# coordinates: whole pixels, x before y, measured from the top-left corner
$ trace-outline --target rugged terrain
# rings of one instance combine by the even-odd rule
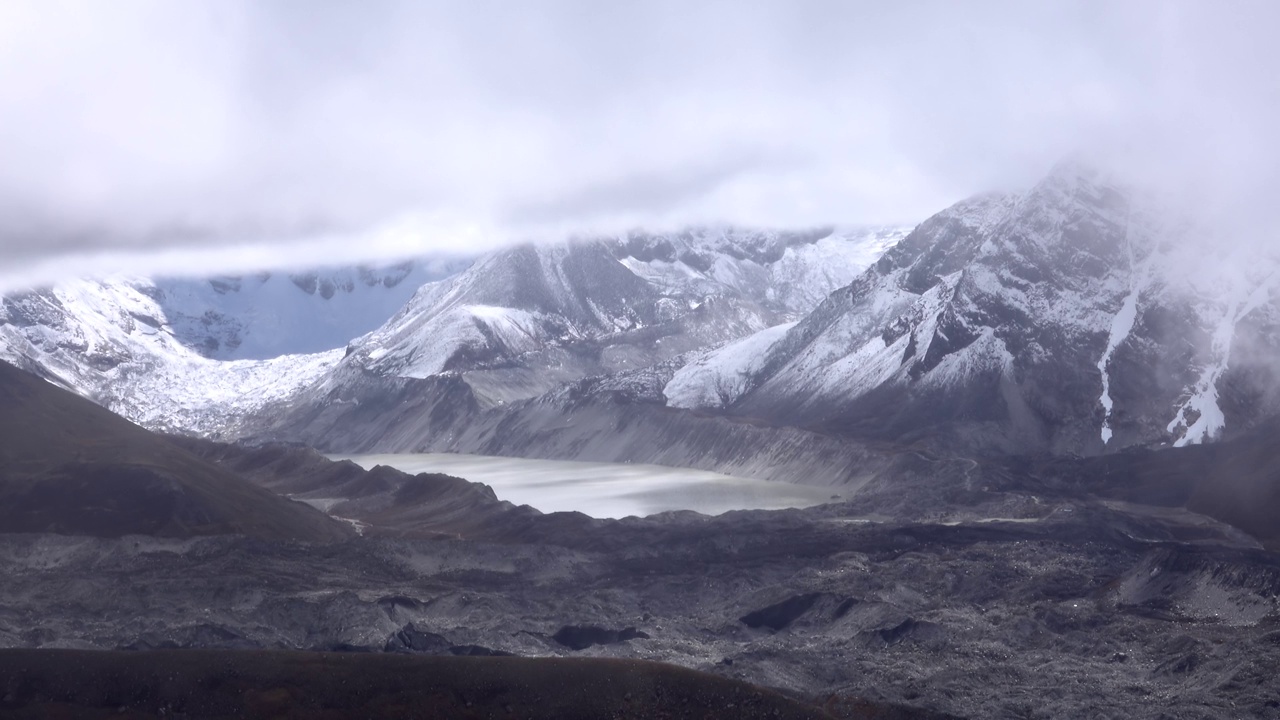
[[[201,279],[116,278],[105,280],[74,280],[0,298],[0,358],[37,374],[148,427],[184,428],[195,433],[219,426],[221,417],[236,417],[308,384],[340,358],[338,350],[349,338],[376,328],[425,282],[458,269],[458,262],[426,261],[383,268],[351,268],[294,274],[265,272],[254,276]]]
[[[210,437],[286,437],[291,431],[288,421],[274,425],[285,406],[307,413],[345,402],[373,402],[413,380],[447,384],[459,379],[467,403],[486,410],[553,392],[585,378],[644,369],[801,317],[830,292],[853,279],[907,232],[899,228],[823,229],[793,233],[722,228],[701,228],[668,235],[634,233],[620,237],[511,248],[493,253],[448,278],[422,284],[425,273],[458,268],[447,264],[398,266],[385,269],[184,281],[125,280],[65,283],[57,287],[4,298],[0,311],[0,357],[74,390],[150,428]]]
[[[658,660],[783,691],[832,708],[869,701],[967,717],[1280,717],[1273,679],[1280,662],[1280,562],[1247,534],[1183,507],[1179,498],[1145,498],[1163,505],[1140,505],[1107,496],[1118,491],[1086,486],[1097,476],[1052,458],[1025,482],[1016,463],[951,459],[906,450],[852,502],[800,511],[738,512],[712,518],[685,513],[608,522],[574,514],[544,515],[497,501],[479,488],[467,495],[437,478],[331,464],[303,449],[195,446],[230,471],[290,486],[350,498],[332,508],[368,521],[363,536],[325,545],[256,540],[230,535],[183,540],[134,537],[115,539],[19,534],[0,537],[0,569],[13,581],[0,590],[0,642],[12,647],[112,648],[345,649],[448,656],[509,653],[528,657],[590,657]],[[430,488],[454,488],[443,502]],[[1274,469],[1274,450],[1257,461]]]
[[[252,359],[255,331],[213,318],[204,333],[144,283],[75,284],[4,300],[0,334],[3,357],[171,437],[156,437],[34,377],[0,366],[5,434],[0,439],[0,574],[0,645],[19,648],[314,650],[441,656],[584,657],[658,661],[778,690],[835,716],[938,713],[962,717],[1280,717],[1274,678],[1280,666],[1280,456],[1275,447],[1280,391],[1280,263],[1266,248],[1201,257],[1184,238],[1210,231],[1090,169],[1066,162],[1026,194],[973,197],[906,232],[887,230],[774,233],[719,229],[509,248],[415,291],[394,314],[330,352]],[[841,488],[842,501],[803,510],[601,520],[514,506],[466,479],[330,462],[317,452],[438,451],[657,463]],[[287,292],[330,301],[346,286],[296,276]]]
[[[934,215],[910,232],[876,228],[782,233],[719,228],[514,247],[487,255],[456,275],[422,285],[388,320],[330,352],[227,361],[228,347],[249,348],[265,331],[218,339],[241,320],[216,312],[200,337],[178,289],[116,283],[73,285],[5,300],[0,320],[0,354],[151,428],[211,438],[296,442],[336,452],[444,451],[688,465],[764,478],[857,485],[868,445],[922,443],[946,453],[1098,455],[1130,448],[1192,445],[1239,434],[1280,411],[1280,260],[1272,250],[1217,238],[1229,250],[1208,255],[1202,250],[1216,230],[1194,224],[1182,210],[1076,162],[1064,162],[1026,193],[974,197]],[[357,282],[338,275],[291,277],[289,295],[336,302]],[[403,269],[359,275],[387,298],[417,277]],[[266,292],[253,279],[200,284],[202,295]]]
[[[440,355],[432,339],[455,337],[438,323],[480,303],[421,293],[395,321],[353,344],[347,357],[315,383],[280,398],[241,428],[241,435],[298,442],[339,452],[438,451],[663,463],[804,482],[858,484],[875,444],[924,444],[943,453],[1097,455],[1132,448],[1194,445],[1242,433],[1280,411],[1280,257],[1222,239],[1229,251],[1205,257],[1200,240],[1213,230],[1195,226],[1161,202],[1089,168],[1067,161],[1024,194],[978,196],[934,215],[808,313],[768,315],[766,299],[737,295],[729,309],[707,301],[671,322],[662,322],[651,283],[618,295],[623,271],[598,250],[599,271],[579,275],[616,278],[594,286],[565,270],[586,258],[539,260],[560,274],[537,287],[577,288],[556,298],[601,298],[592,308],[616,308],[608,321],[582,332],[586,319],[537,326],[512,322]],[[504,306],[535,306],[495,270],[494,262],[478,264],[454,293],[502,286]],[[558,333],[566,339],[549,352],[545,338]],[[559,308],[558,318],[589,316]]]
[[[862,276],[785,332],[717,351],[678,370],[664,391],[670,403],[870,439],[921,440],[990,452],[1096,454],[1129,447],[1195,444],[1244,430],[1276,413],[1280,348],[1280,257],[1219,239],[1228,251],[1206,256],[1204,239],[1213,229],[1193,226],[1179,212],[1094,170],[1068,161],[1025,194],[981,196],[959,204],[925,221]]]
[[[164,439],[115,419],[112,448],[145,447],[152,458],[215,470],[224,487],[252,484],[323,507],[343,525],[277,495],[254,506],[261,511],[290,506],[330,526],[360,529],[317,537],[309,525],[266,532],[225,524],[179,533],[142,527],[138,534],[94,533],[79,523],[85,511],[147,503],[147,489],[119,484],[108,495],[80,493],[73,503],[36,508],[60,516],[38,531],[4,522],[0,551],[0,645],[19,648],[117,649],[342,650],[448,656],[578,657],[656,660],[779,690],[848,718],[869,708],[968,717],[1280,717],[1273,679],[1280,657],[1280,562],[1276,555],[1277,454],[1269,426],[1220,444],[1077,459],[1049,456],[968,459],[903,446],[880,446],[878,465],[851,501],[803,510],[598,520],[574,513],[545,514],[498,500],[488,488],[456,478],[331,462],[310,449],[280,446],[244,447],[183,438]],[[87,440],[108,412],[11,369],[5,378],[27,417],[52,418]],[[69,702],[77,697],[33,680],[20,683],[10,702]],[[4,457],[27,459],[33,438],[9,432]],[[126,705],[143,708],[168,696],[140,689]],[[114,692],[138,682],[118,669]],[[28,498],[12,497],[5,507],[33,507]],[[371,703],[397,698],[372,691]]]

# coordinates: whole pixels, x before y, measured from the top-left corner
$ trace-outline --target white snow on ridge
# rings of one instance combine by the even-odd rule
[[[1113,436],[1110,420],[1115,405],[1110,393],[1110,377],[1108,369],[1112,357],[1117,349],[1128,337],[1136,321],[1140,289],[1134,288],[1125,299],[1121,308],[1113,320],[1106,349],[1097,364],[1102,380],[1102,390],[1100,402],[1104,410],[1104,416],[1101,432],[1101,438],[1104,444],[1108,444]]]
[[[452,359],[471,350],[484,354],[496,352],[511,356],[537,352],[565,341],[640,329],[644,321],[600,306],[593,297],[579,298],[561,264],[572,258],[569,246],[538,246],[536,268],[553,296],[551,306],[582,304],[599,327],[583,326],[578,320],[552,312],[505,306],[503,289],[491,287],[497,255],[481,259],[470,270],[448,281],[425,286],[404,308],[380,328],[352,343],[356,354],[375,372],[418,379],[444,372]],[[772,264],[740,256],[731,250],[735,242],[749,243],[755,235],[731,230],[656,238],[662,258],[641,259],[627,254],[617,259],[619,265],[654,288],[671,307],[694,310],[708,297],[738,297],[764,303],[774,310],[772,317],[761,314],[758,322],[745,321],[716,339],[737,338],[779,322],[801,316],[837,288],[850,282],[908,233],[907,228],[856,228],[785,248]],[[732,396],[751,368],[717,353],[718,360],[692,366],[669,386],[675,403],[719,402],[720,390],[693,390],[695,374]],[[767,330],[755,341],[767,343],[774,336]],[[730,354],[746,351],[721,349]]]
[[[1114,408],[1114,401],[1110,394],[1111,384],[1109,365],[1116,350],[1129,337],[1137,320],[1139,300],[1149,278],[1149,266],[1144,266],[1140,272],[1135,266],[1135,254],[1131,237],[1126,237],[1129,268],[1129,292],[1111,323],[1107,346],[1097,365],[1101,375],[1102,390],[1100,400],[1104,413],[1100,436],[1104,445],[1109,444],[1113,436],[1111,418]]]
[[[904,238],[910,232],[910,228],[902,228],[895,231],[854,240],[842,235],[831,235],[812,243],[788,247],[780,260],[771,266],[770,271],[773,280],[771,287],[777,288],[778,300],[802,313],[812,310],[833,291],[852,282]]]
[[[37,313],[47,322],[28,325],[0,323],[0,357],[19,366],[36,363],[65,386],[142,425],[153,429],[202,431],[220,427],[314,382],[341,359],[342,349],[311,355],[289,355],[267,360],[222,361],[207,359],[175,338],[160,306],[148,292],[153,287],[148,281],[116,278],[106,281],[74,281],[61,284],[49,292],[24,298],[23,308]]]
[[[663,394],[669,406],[689,409],[723,407],[733,402],[746,390],[751,375],[756,372],[767,357],[769,348],[784,337],[796,322],[771,327],[707,353],[683,366],[664,387]]]
[[[790,245],[783,250],[781,258],[769,264],[741,258],[716,250],[717,243],[732,235],[734,231],[712,232],[705,236],[666,238],[676,246],[715,255],[706,271],[694,268],[682,260],[641,260],[628,256],[619,261],[632,272],[663,292],[711,295],[721,293],[727,288],[782,310],[788,319],[798,319],[814,308],[833,291],[850,283],[910,233],[911,227],[888,227],[884,228],[841,228],[818,240]]]
[[[916,343],[916,358],[926,353],[947,300],[953,295],[963,273],[957,272],[939,279],[938,284],[920,296],[901,290],[898,283],[902,270],[884,279],[880,290],[860,312],[846,312],[793,358],[780,372],[765,382],[777,392],[798,395],[806,404],[811,400],[851,402],[880,386],[908,373],[910,364],[904,362],[905,352],[912,341]],[[893,321],[914,318],[912,329],[888,344],[883,337],[883,328]]]
[[[130,391],[116,395],[109,405],[111,409],[146,427],[164,430],[215,434],[234,421],[247,416],[274,402],[283,400],[319,380],[341,360],[344,350],[337,349],[322,353],[283,356],[266,360],[213,361],[197,356],[184,361],[158,365],[136,376]]]
[[[1002,339],[996,337],[994,329],[983,326],[977,339],[961,350],[946,355],[939,364],[921,378],[920,387],[933,387],[960,386],[977,374],[993,370],[1009,372],[1015,360]]]
[[[1167,427],[1167,431],[1176,436],[1174,447],[1207,442],[1216,438],[1226,426],[1225,416],[1218,402],[1219,397],[1217,383],[1230,365],[1231,351],[1238,323],[1251,312],[1269,301],[1272,284],[1280,277],[1279,271],[1272,273],[1247,294],[1240,292],[1230,302],[1213,332],[1211,350],[1214,360],[1205,367],[1198,381],[1189,389],[1190,397],[1177,409],[1174,417]]]
[[[889,382],[903,371],[902,356],[912,337],[908,334],[887,345],[880,335],[871,336],[866,342],[849,353],[831,362],[828,373],[804,379],[805,394],[809,397],[838,397],[848,400],[853,400],[879,385]]]

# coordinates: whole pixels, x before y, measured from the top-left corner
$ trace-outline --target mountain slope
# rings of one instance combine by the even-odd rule
[[[394,316],[385,305],[427,274],[454,268],[421,263],[380,270],[358,269],[188,281],[150,280],[76,281],[0,299],[0,357],[60,384],[150,428],[221,438],[251,434],[280,404],[321,406],[357,400],[364,393],[385,396],[407,380],[460,375],[477,403],[487,408],[536,396],[582,378],[643,367],[799,318],[824,293],[851,279],[905,234],[905,229],[873,228],[786,233],[703,227],[670,235],[631,234],[620,238],[512,248],[486,256],[462,273],[422,285]],[[283,350],[299,353],[332,342],[336,350],[251,359]],[[355,333],[357,319],[364,337],[335,339],[343,327]]]
[[[154,430],[210,432],[222,427],[226,420],[293,392],[316,378],[340,359],[341,350],[321,354],[283,356],[262,361],[219,361],[208,358],[178,340],[162,307],[138,283],[87,281],[69,281],[54,288],[0,298],[0,358],[86,397],[123,416]]]
[[[695,361],[673,377],[667,400],[675,404],[872,438],[906,441],[938,436],[957,448],[1010,452],[1047,451],[1090,454],[1135,445],[1186,444],[1211,440],[1229,427],[1243,429],[1276,410],[1280,260],[1268,256],[1197,258],[1191,233],[1171,212],[1081,166],[1066,163],[1022,196],[982,196],[959,204],[927,220],[847,288],[838,291],[787,333],[751,344],[753,356],[743,360],[740,348],[728,348]]]
[[[382,268],[360,267],[295,274],[263,273],[250,277],[223,277],[199,280],[124,278],[66,281],[54,287],[0,297],[0,358],[51,380],[152,429],[204,433],[220,432],[239,417],[312,381],[341,358],[341,347],[354,335],[376,328],[425,281],[459,269],[457,262],[425,260]]]
[[[266,538],[322,542],[344,539],[349,533],[342,525],[307,506],[284,499],[199,458],[88,401],[0,361],[0,532],[44,532],[112,537],[133,534],[176,536],[240,533]]]
[[[543,246],[524,245],[490,255],[453,279],[424,286],[406,306],[381,328],[353,342],[342,365],[358,369],[362,377],[424,378],[450,372],[462,373],[482,404],[490,405],[533,396],[579,378],[648,366],[683,353],[741,337],[796,317],[808,310],[812,292],[829,291],[861,270],[903,234],[890,230],[869,230],[837,237],[830,229],[795,235],[707,229],[670,236],[632,235],[616,240],[582,241]],[[842,263],[827,262],[833,256],[844,258]]]
[[[820,228],[806,231],[777,231],[700,227],[673,234],[631,233],[615,242],[615,254],[626,267],[665,292],[683,294],[693,298],[731,291],[777,314],[781,321],[797,320],[818,305],[833,290],[849,283],[906,235],[909,227]]]
[[[681,355],[732,340],[798,316],[807,306],[790,282],[837,282],[863,268],[903,234],[902,230],[874,229],[838,233],[828,230],[793,235],[730,230],[705,230],[672,236],[631,235],[626,238],[521,246],[494,253],[453,278],[424,286],[406,306],[379,329],[350,343],[343,359],[304,388],[254,413],[236,433],[256,438],[308,443],[334,451],[410,450],[468,436],[450,449],[470,452],[485,432],[465,430],[482,416],[562,390],[589,377],[612,376],[678,360]],[[846,260],[820,271],[815,265],[839,250]]]

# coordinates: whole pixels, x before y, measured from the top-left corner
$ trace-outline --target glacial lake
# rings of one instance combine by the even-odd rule
[[[831,502],[838,490],[827,487],[814,487],[731,476],[712,472],[639,464],[545,460],[453,454],[372,454],[331,456],[335,460],[349,459],[367,469],[382,464],[413,474],[425,472],[443,473],[490,485],[499,498],[521,506],[527,504],[543,512],[577,511],[596,518],[617,518],[648,515],[675,510],[691,510],[712,516],[733,510],[800,508]]]

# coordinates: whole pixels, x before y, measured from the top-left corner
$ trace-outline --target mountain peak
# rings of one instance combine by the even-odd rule
[[[1164,262],[1175,222],[1141,204],[1145,201],[1095,165],[1072,156],[1027,192],[1017,196],[984,195],[964,200],[926,220],[845,292],[839,293],[781,337],[760,343],[762,359],[701,360],[701,367],[750,367],[750,377],[721,377],[704,372],[702,382],[736,388],[722,411],[880,439],[933,438],[941,442],[999,451],[1045,451],[1090,454],[1131,446],[1207,441],[1227,427],[1241,431],[1280,408],[1280,381],[1267,354],[1280,343],[1277,302],[1260,283],[1187,283],[1172,273],[1181,263]],[[683,396],[715,398],[681,377]],[[1195,434],[1209,423],[1215,430]]]

